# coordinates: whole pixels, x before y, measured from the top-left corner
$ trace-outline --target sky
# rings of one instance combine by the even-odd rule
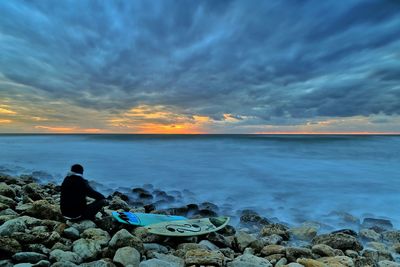
[[[189,0],[172,1],[168,0],[98,1],[63,0],[59,1],[42,0],[24,1],[0,1],[0,133],[251,133],[400,133],[400,12],[400,0],[265,0],[261,1]]]

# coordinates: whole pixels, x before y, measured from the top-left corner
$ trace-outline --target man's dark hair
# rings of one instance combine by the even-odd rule
[[[84,169],[83,168],[80,164],[73,164],[75,165],[71,166],[71,171],[76,173],[83,174]]]

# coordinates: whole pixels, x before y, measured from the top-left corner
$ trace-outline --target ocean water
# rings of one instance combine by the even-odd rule
[[[98,189],[107,194],[112,190],[129,191],[130,188],[150,184],[163,190],[172,190],[185,191],[185,201],[209,201],[221,206],[221,212],[234,216],[242,209],[253,209],[265,217],[295,225],[308,221],[317,221],[323,223],[327,228],[356,227],[346,214],[350,214],[360,219],[367,217],[390,219],[396,227],[400,227],[400,164],[400,136],[270,135],[80,135],[0,135],[0,172],[12,174],[29,174],[33,172],[44,182],[50,181],[60,183],[72,164],[81,163],[85,168],[85,178],[95,182]]]

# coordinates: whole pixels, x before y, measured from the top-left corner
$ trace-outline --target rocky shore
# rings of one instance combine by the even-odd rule
[[[400,266],[400,231],[394,229],[390,221],[371,218],[366,218],[358,226],[358,231],[343,229],[328,233],[319,233],[320,225],[316,222],[308,222],[296,227],[274,222],[250,210],[243,211],[240,216],[240,223],[236,227],[228,226],[220,231],[203,236],[187,238],[171,238],[158,236],[147,233],[145,228],[125,225],[114,222],[110,214],[111,210],[183,215],[193,218],[220,215],[218,207],[211,203],[193,203],[176,208],[158,209],[160,203],[167,203],[174,197],[161,190],[151,190],[145,187],[131,189],[134,197],[118,192],[113,192],[108,205],[97,217],[95,221],[85,221],[73,222],[63,219],[59,210],[60,187],[53,184],[40,185],[32,176],[13,177],[0,174],[0,266],[59,266],[110,267],[114,266],[155,267],[208,266],[249,267],[263,266],[318,267],[328,266],[337,267],[343,266],[354,267],[368,266],[387,267]]]

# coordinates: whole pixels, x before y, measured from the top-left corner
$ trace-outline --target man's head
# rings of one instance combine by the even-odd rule
[[[83,174],[84,169],[83,168],[80,164],[75,164],[71,166],[71,172],[77,173],[79,174]]]

